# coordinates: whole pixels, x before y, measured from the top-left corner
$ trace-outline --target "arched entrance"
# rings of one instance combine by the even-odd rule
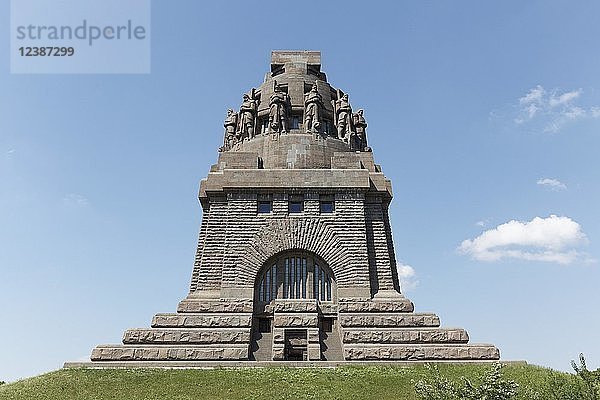
[[[254,292],[253,339],[251,350],[253,358],[260,361],[275,360],[289,360],[300,361],[305,360],[342,359],[340,342],[337,326],[337,288],[334,274],[327,264],[314,253],[302,250],[292,250],[280,253],[268,260],[259,271],[255,281]]]

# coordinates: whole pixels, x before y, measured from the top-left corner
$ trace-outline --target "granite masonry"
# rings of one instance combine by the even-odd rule
[[[180,303],[176,313],[156,314],[150,328],[130,329],[124,333],[122,345],[99,345],[92,351],[92,364],[158,361],[165,364],[189,361],[231,362],[236,361],[475,361],[500,359],[498,348],[488,344],[469,344],[468,332],[459,328],[441,328],[439,316],[429,313],[415,313],[413,303],[401,294],[388,211],[392,195],[391,181],[386,178],[368,146],[365,115],[362,109],[353,111],[348,94],[330,85],[321,69],[321,53],[314,51],[273,51],[271,58],[271,68],[262,84],[244,94],[238,111],[228,109],[224,125],[224,138],[217,162],[200,185],[199,198],[203,214],[189,294]]]

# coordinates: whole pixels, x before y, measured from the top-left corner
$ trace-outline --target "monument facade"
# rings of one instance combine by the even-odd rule
[[[228,109],[224,124],[224,138],[217,162],[200,185],[199,198],[203,214],[189,294],[180,303],[176,313],[156,314],[150,328],[130,329],[125,332],[122,345],[100,345],[90,355],[93,362],[159,361],[164,362],[191,361],[357,361],[495,360],[500,356],[497,348],[487,344],[470,344],[467,332],[459,328],[441,328],[438,316],[431,313],[416,313],[412,302],[401,294],[388,211],[392,196],[391,182],[384,175],[367,142],[367,114],[362,109],[355,111],[348,93],[331,86],[321,68],[320,52],[311,51],[273,51],[270,69],[262,85],[243,94],[239,110]]]

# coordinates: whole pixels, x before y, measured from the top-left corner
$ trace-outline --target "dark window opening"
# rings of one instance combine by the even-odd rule
[[[270,333],[271,331],[271,319],[267,318],[260,318],[259,321],[259,332],[262,333]]]
[[[290,195],[289,198],[288,209],[289,213],[302,213],[304,210],[304,197],[301,195]]]
[[[335,205],[334,196],[328,195],[323,195],[321,196],[320,197],[320,212],[323,213],[333,213],[335,210]]]
[[[326,120],[324,120],[324,132],[327,134],[331,134],[332,132],[331,125],[330,121]]]
[[[332,301],[335,284],[332,273],[313,257],[300,253],[291,254],[273,261],[270,266],[264,269],[258,280],[256,289],[257,300],[261,303],[268,303],[276,299],[316,299],[320,301]]]
[[[257,206],[257,212],[261,214],[270,213],[272,212],[272,198],[269,196],[260,196],[258,197]]]
[[[292,116],[291,121],[291,129],[299,129],[300,121],[300,117],[296,116]]]

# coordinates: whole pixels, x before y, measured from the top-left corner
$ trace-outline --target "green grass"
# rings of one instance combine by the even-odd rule
[[[181,370],[137,369],[117,370],[66,369],[0,386],[0,399],[29,400],[102,400],[115,399],[122,400],[163,399],[176,400],[199,399],[203,400],[222,399],[415,399],[414,381],[429,374],[423,365],[407,367],[342,367],[334,369],[301,368],[255,368],[233,369]],[[520,387],[519,399],[530,399],[533,392],[540,393],[539,399],[552,399],[550,382],[558,380],[575,384],[577,377],[570,374],[560,373],[539,367],[526,365],[508,365],[503,370],[504,378],[516,380]],[[490,366],[478,365],[440,365],[439,370],[449,379],[458,380],[463,376],[476,380]]]

